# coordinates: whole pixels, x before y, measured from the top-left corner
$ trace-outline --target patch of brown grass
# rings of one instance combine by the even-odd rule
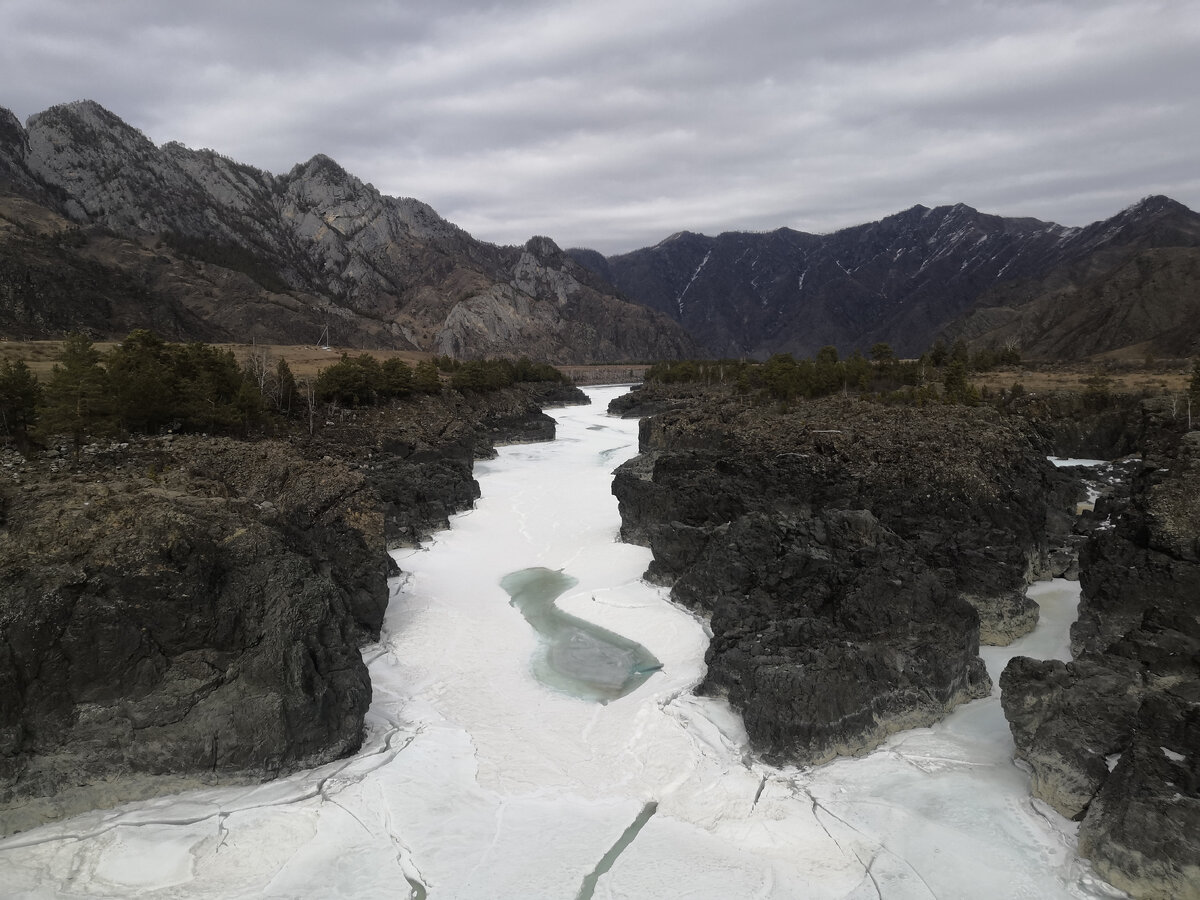
[[[216,344],[219,349],[232,351],[239,362],[243,363],[251,354],[267,352],[271,361],[285,359],[295,376],[299,378],[314,375],[324,368],[339,361],[343,353],[355,357],[365,353],[381,362],[394,358],[400,358],[410,365],[419,361],[433,358],[434,354],[417,351],[385,350],[365,350],[332,346],[328,348],[310,345],[274,345]]]
[[[1159,395],[1186,391],[1190,377],[1190,365],[1183,361],[1177,363],[1127,363],[1118,367],[1085,363],[1073,364],[1036,364],[1000,367],[987,373],[972,373],[968,379],[982,389],[986,387],[993,391],[1011,388],[1014,383],[1019,383],[1028,391],[1056,391],[1081,392],[1089,388],[1089,380],[1099,375],[1108,379],[1108,388],[1111,393]]]
[[[322,369],[339,361],[343,351],[353,357],[365,352],[382,362],[390,358],[400,358],[411,364],[421,360],[431,358],[432,354],[415,351],[377,350],[364,350],[336,347],[325,348],[316,346],[216,344],[219,349],[232,351],[241,364],[253,353],[267,353],[272,366],[280,359],[285,359],[296,377],[314,376]],[[48,376],[61,351],[63,342],[58,340],[16,341],[0,340],[0,360],[24,360],[37,377],[44,379]],[[95,348],[105,353],[120,342],[94,342]]]

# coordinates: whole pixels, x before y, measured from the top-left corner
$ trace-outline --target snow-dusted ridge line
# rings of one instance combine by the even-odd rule
[[[676,299],[678,309],[681,317],[684,311],[684,297],[708,262],[712,254],[712,250],[709,249],[685,286]]]

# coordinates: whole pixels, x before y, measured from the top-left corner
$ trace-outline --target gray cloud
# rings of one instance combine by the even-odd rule
[[[914,205],[965,202],[991,212],[1080,224],[1107,216],[1147,194],[1161,192],[1200,208],[1196,147],[1200,145],[1200,16],[1191,0],[887,2],[867,0],[797,4],[775,0],[645,0],[486,2],[213,2],[195,7],[142,0],[6,0],[0,4],[0,28],[8,45],[0,64],[1,102],[23,117],[55,103],[86,97],[99,101],[156,141],[210,148],[277,173],[321,151],[388,194],[418,197],[481,239],[517,244],[533,233],[613,252],[650,244],[678,230],[797,228],[822,232],[871,219]]]

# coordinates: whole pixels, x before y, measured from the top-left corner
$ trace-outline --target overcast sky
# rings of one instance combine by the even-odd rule
[[[173,139],[279,173],[321,151],[387,194],[417,197],[480,239],[519,244],[535,233],[612,253],[652,244],[676,231],[796,229],[823,232],[876,219],[911,206],[963,202],[985,211],[1077,225],[1108,217],[1150,193],[1164,193],[1200,211],[1200,3],[1195,0],[815,0],[668,0],[343,2],[216,0],[195,4],[140,0],[0,0],[0,102],[22,119],[58,102],[97,100],[160,145]]]

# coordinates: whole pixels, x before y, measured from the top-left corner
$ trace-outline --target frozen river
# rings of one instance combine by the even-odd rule
[[[407,577],[395,583],[381,643],[365,648],[374,690],[366,744],[358,756],[262,786],[207,790],[85,815],[0,841],[0,895],[7,897],[415,897],[493,900],[540,898],[887,898],[1076,898],[1118,896],[1074,857],[1075,826],[1029,796],[1028,777],[1011,761],[1012,745],[997,696],[967,705],[936,727],[904,732],[868,756],[810,769],[778,769],[753,759],[737,716],[720,702],[694,696],[708,639],[703,621],[667,602],[664,591],[641,582],[649,551],[617,542],[618,514],[610,489],[612,469],[636,452],[637,422],[606,417],[606,403],[624,389],[595,388],[592,406],[557,410],[558,441],[510,447],[476,468],[483,498],[422,549],[395,554]],[[1078,587],[1060,580],[1032,589],[1044,612],[1038,631],[1009,648],[983,651],[994,680],[1010,655],[1065,658]],[[559,651],[605,682],[616,659],[632,676],[610,692],[588,694],[550,664]],[[563,618],[541,629],[517,606],[531,580]]]

